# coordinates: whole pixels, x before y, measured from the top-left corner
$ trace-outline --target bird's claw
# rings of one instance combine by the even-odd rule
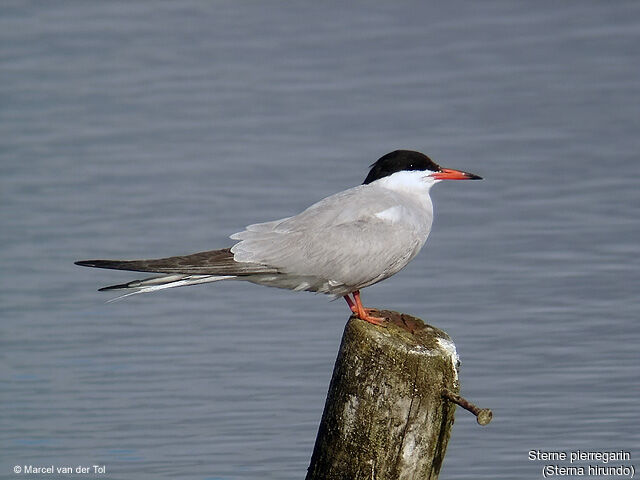
[[[375,310],[373,309],[364,309],[367,310],[364,315],[355,315],[360,319],[372,324],[380,326],[386,327],[386,319],[382,317],[377,317],[370,315],[370,312]]]

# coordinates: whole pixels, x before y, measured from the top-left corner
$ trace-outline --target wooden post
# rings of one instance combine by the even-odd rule
[[[455,347],[446,333],[408,315],[383,310],[373,314],[390,320],[386,328],[373,325],[352,316],[345,328],[306,480],[370,480],[437,479],[443,460],[454,418],[455,404],[443,398],[443,389],[455,394],[459,392],[457,371],[458,359]]]

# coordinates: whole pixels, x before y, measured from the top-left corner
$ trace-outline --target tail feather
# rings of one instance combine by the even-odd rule
[[[145,293],[177,287],[195,285],[235,278],[235,276],[188,275],[169,275],[158,277],[151,277],[146,279],[136,280],[127,283],[108,286],[99,289],[99,291],[122,290],[134,290],[109,300],[108,302],[116,301],[136,294]]]
[[[158,285],[163,285],[175,282],[175,281],[182,280],[190,276],[187,275],[166,275],[164,276],[160,276],[150,277],[145,279],[129,281],[129,282],[121,284],[112,285],[100,288],[98,291],[106,291],[120,289],[142,288],[147,286]]]

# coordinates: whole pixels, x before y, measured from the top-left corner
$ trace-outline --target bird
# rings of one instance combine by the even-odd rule
[[[429,190],[442,180],[471,180],[483,178],[475,174],[441,167],[425,154],[410,150],[396,150],[383,156],[373,163],[362,184],[326,197],[294,216],[247,226],[244,230],[229,236],[237,242],[229,247],[186,255],[144,260],[80,260],[74,264],[87,267],[155,273],[159,275],[101,288],[99,291],[124,290],[128,292],[115,299],[170,288],[228,280],[241,280],[261,285],[299,291],[308,291],[326,294],[336,298],[343,297],[354,315],[371,324],[384,326],[385,320],[374,315],[374,309],[364,308],[359,291],[386,279],[403,269],[422,249],[431,231],[434,212]]]

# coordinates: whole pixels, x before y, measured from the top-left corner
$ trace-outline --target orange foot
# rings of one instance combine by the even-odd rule
[[[384,326],[385,322],[385,318],[376,317],[370,314],[375,310],[363,307],[360,297],[360,293],[357,289],[353,294],[354,299],[352,300],[349,295],[345,295],[344,297],[348,304],[352,312],[359,318],[375,325]]]

